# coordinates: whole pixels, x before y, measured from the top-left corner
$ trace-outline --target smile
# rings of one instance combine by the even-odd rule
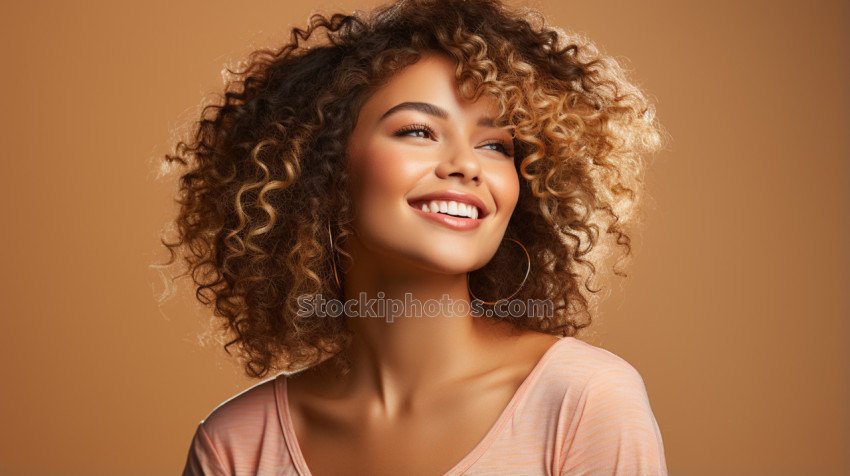
[[[425,212],[446,214],[458,217],[477,219],[480,213],[477,207],[473,205],[457,201],[449,200],[428,200],[410,203],[412,206]]]
[[[408,203],[416,213],[424,218],[452,229],[462,231],[475,229],[480,225],[479,212],[478,208],[470,204],[449,200],[431,200],[429,201],[417,201]]]

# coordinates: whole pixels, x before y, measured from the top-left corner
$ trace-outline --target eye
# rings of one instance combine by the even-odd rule
[[[504,155],[508,157],[513,157],[513,152],[507,147],[503,141],[495,141],[483,145],[482,147],[486,147],[495,146],[495,148],[491,149],[500,152]]]
[[[411,124],[403,127],[393,133],[394,136],[407,136],[425,138],[433,138],[435,135],[434,130],[430,127],[424,124]]]

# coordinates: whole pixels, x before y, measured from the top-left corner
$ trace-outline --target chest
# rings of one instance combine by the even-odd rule
[[[466,459],[505,416],[505,411],[516,388],[512,384],[485,392],[462,392],[455,398],[442,401],[424,410],[387,421],[367,417],[363,405],[350,404],[346,406],[294,405],[290,409],[290,415],[302,456],[313,476],[338,475],[394,475],[401,474],[442,475]]]

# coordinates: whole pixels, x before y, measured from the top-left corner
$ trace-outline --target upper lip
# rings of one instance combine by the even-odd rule
[[[417,202],[440,200],[453,201],[464,203],[478,207],[479,219],[483,218],[491,212],[481,199],[474,195],[456,190],[447,189],[429,193],[424,195],[419,196],[408,199],[408,203],[412,205]]]

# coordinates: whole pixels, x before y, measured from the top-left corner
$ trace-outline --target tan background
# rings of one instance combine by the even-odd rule
[[[649,218],[627,280],[616,283],[598,321],[595,343],[629,360],[643,375],[664,440],[672,474],[850,474],[850,395],[848,307],[848,178],[848,4],[836,1],[650,1],[537,2],[553,23],[588,34],[610,53],[630,61],[639,82],[658,100],[659,116],[674,139],[649,172]],[[255,2],[244,8],[232,2],[99,2],[9,3],[2,14],[2,161],[0,210],[5,221],[0,239],[2,254],[0,452],[0,474],[178,474],[195,426],[215,405],[252,384],[218,347],[200,348],[196,337],[210,314],[186,294],[159,308],[153,298],[162,286],[146,265],[163,256],[158,247],[158,230],[171,215],[173,184],[155,181],[155,163],[172,145],[172,133],[195,115],[200,100],[219,90],[221,66],[255,47],[283,42],[291,25],[302,26],[313,7],[307,2]],[[321,1],[322,10],[366,8],[374,1]]]

